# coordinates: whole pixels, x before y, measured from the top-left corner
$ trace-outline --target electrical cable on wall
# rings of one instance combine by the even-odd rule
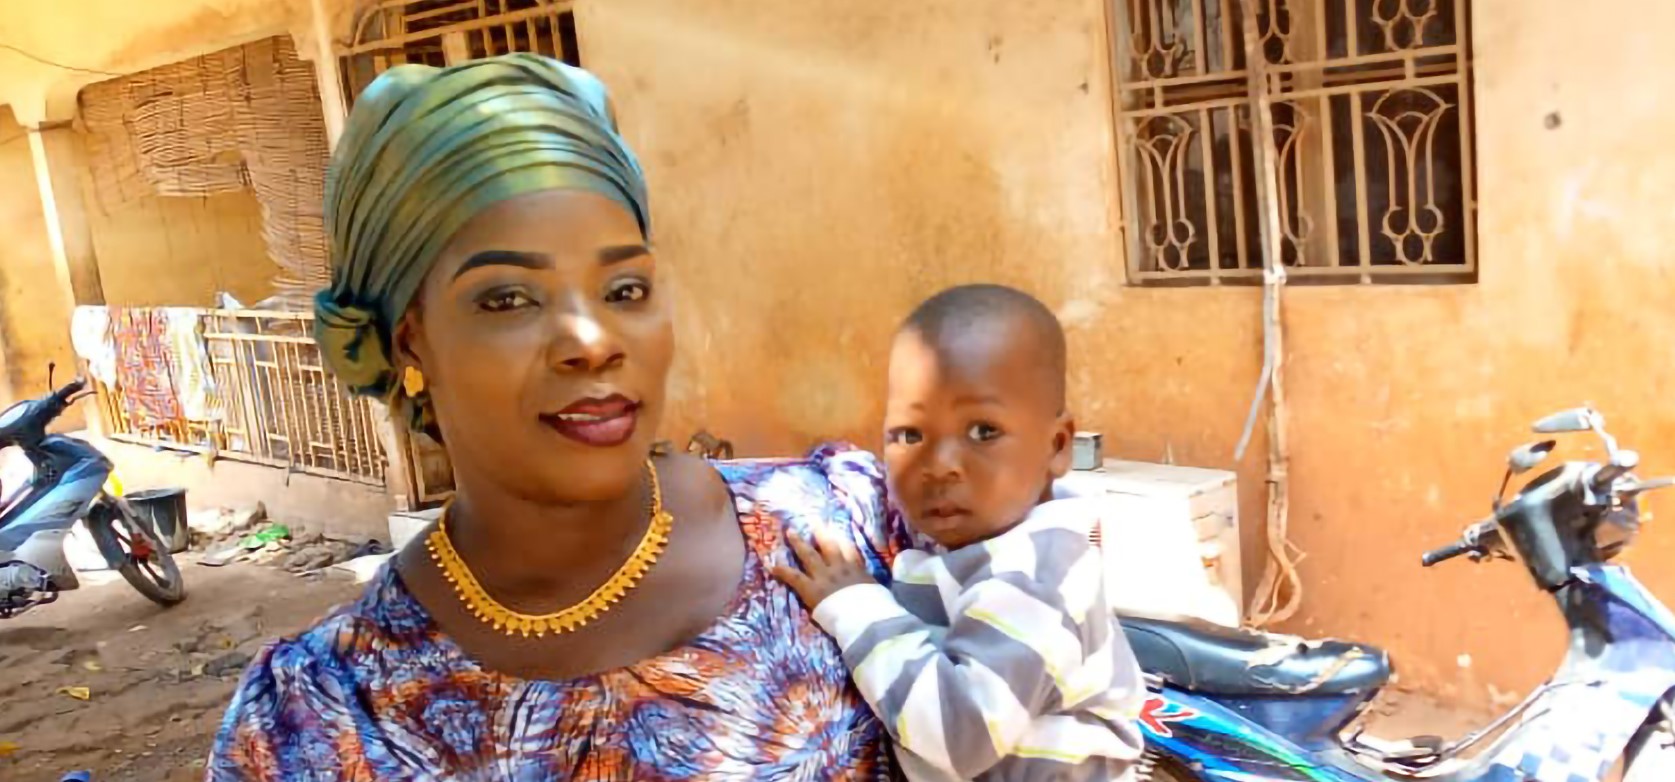
[[[1281,299],[1287,276],[1282,256],[1280,215],[1274,194],[1279,182],[1271,97],[1266,83],[1266,62],[1260,38],[1255,0],[1242,0],[1248,83],[1253,99],[1253,153],[1260,172],[1256,178],[1258,201],[1263,211],[1259,226],[1263,247],[1263,336],[1264,358],[1262,375],[1234,458],[1242,459],[1265,395],[1267,400],[1268,441],[1266,539],[1268,557],[1247,618],[1257,627],[1281,623],[1295,615],[1303,601],[1303,585],[1296,567],[1304,555],[1289,539],[1289,495],[1287,419],[1283,379],[1284,356]]]
[[[21,48],[4,42],[0,42],[0,49],[9,51],[38,63],[68,71],[104,76],[119,77],[126,74],[118,73],[63,64],[35,54]]]

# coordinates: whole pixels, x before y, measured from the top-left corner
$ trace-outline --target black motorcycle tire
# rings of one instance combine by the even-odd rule
[[[105,498],[88,520],[88,529],[105,558],[136,591],[161,606],[168,607],[182,602],[186,596],[184,581],[178,565],[164,544],[134,516],[131,510],[119,500]],[[129,540],[142,539],[151,551],[151,556],[142,561],[134,556]]]

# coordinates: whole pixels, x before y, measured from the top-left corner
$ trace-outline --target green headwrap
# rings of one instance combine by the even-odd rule
[[[354,392],[389,397],[398,382],[390,360],[391,335],[442,248],[466,222],[492,205],[528,193],[557,189],[587,190],[612,198],[631,211],[649,240],[650,226],[644,178],[637,162],[616,131],[604,85],[589,73],[549,58],[520,53],[470,62],[445,69],[413,65],[391,67],[362,93],[351,114],[327,172],[324,218],[333,264],[332,285],[316,294],[315,336],[326,364]]]

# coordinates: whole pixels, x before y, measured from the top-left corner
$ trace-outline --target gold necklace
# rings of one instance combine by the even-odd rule
[[[645,535],[621,567],[585,599],[560,611],[539,615],[524,614],[511,610],[489,595],[451,544],[446,528],[446,510],[427,540],[427,549],[466,608],[479,620],[510,636],[518,633],[543,637],[548,633],[561,634],[577,630],[598,618],[634,588],[657,561],[667,544],[674,517],[664,510],[656,466],[648,459],[647,464],[651,490],[650,519]]]

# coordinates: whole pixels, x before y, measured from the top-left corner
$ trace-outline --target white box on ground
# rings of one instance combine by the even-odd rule
[[[410,540],[418,535],[430,524],[436,521],[442,513],[442,507],[424,510],[392,513],[388,518],[388,527],[392,550],[400,552]]]
[[[1058,483],[1059,491],[1079,496],[1102,494],[1112,501],[1107,529],[1102,530],[1104,552],[1109,568],[1123,567],[1122,561],[1134,562],[1137,552],[1161,553],[1171,548],[1170,543],[1183,541],[1179,530],[1186,527],[1197,544],[1198,563],[1230,604],[1235,623],[1243,620],[1243,591],[1238,520],[1236,475],[1229,471],[1106,459],[1100,469],[1072,472]],[[1138,589],[1131,574],[1113,573],[1107,580],[1114,584],[1127,583],[1131,591]],[[1171,589],[1167,583],[1154,585],[1159,590]],[[1121,596],[1113,595],[1113,604],[1118,604]]]

